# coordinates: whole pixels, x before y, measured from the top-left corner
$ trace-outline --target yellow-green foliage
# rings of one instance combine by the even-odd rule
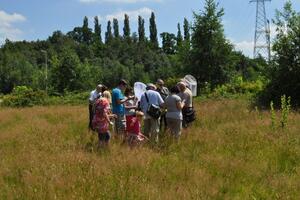
[[[214,96],[219,96],[226,97],[231,96],[237,94],[252,94],[254,95],[262,91],[264,87],[264,83],[263,81],[259,79],[255,81],[244,81],[242,77],[238,76],[234,78],[231,83],[225,84],[220,86],[215,89],[211,95]]]
[[[59,106],[26,108],[20,109],[0,108],[0,199],[141,199],[299,199],[300,195],[300,122],[300,114],[290,113],[289,118],[289,128],[285,130],[285,134],[271,134],[269,111],[259,113],[248,110],[248,103],[244,100],[206,100],[195,104],[197,111],[198,118],[193,127],[184,132],[181,141],[173,143],[165,139],[157,146],[145,146],[141,148],[132,150],[121,144],[119,140],[113,139],[109,149],[98,151],[96,147],[97,138],[87,131],[87,106]]]

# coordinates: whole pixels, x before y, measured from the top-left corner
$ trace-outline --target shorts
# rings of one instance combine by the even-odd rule
[[[106,133],[98,133],[98,138],[100,142],[108,142],[109,141],[111,137],[109,132],[104,132]]]
[[[125,132],[126,127],[126,123],[125,116],[123,115],[117,115],[117,119],[116,117],[115,122],[116,133],[120,135],[120,134],[124,134]]]

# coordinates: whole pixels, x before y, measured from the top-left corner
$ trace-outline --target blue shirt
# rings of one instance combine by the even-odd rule
[[[122,104],[118,104],[117,101],[119,100],[123,100],[124,98],[124,96],[122,92],[119,88],[116,88],[112,90],[112,105],[113,109],[112,110],[114,114],[124,114],[124,105]]]

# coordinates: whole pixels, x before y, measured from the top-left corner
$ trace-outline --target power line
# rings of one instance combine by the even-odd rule
[[[250,3],[256,2],[256,23],[255,27],[254,46],[254,58],[261,56],[265,58],[269,61],[270,61],[271,54],[270,33],[270,25],[269,21],[266,16],[265,3],[266,2],[272,0],[251,0]]]

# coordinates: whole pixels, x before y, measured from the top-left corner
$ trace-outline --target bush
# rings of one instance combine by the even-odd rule
[[[14,107],[24,107],[38,105],[42,105],[46,104],[47,96],[47,94],[43,91],[32,91],[34,90],[30,88],[25,86],[18,86],[14,88],[12,93],[3,97],[3,106]]]
[[[61,105],[66,104],[71,105],[86,104],[88,100],[89,96],[89,92],[84,92],[78,93],[68,92],[63,96],[53,96],[49,97],[48,102],[48,104],[53,105]]]
[[[219,97],[217,96],[225,97],[229,97],[234,95],[241,94],[255,95],[262,91],[264,89],[264,85],[265,85],[263,80],[259,79],[255,81],[244,81],[242,77],[240,76],[236,77],[235,77],[231,83],[222,85],[217,87],[213,92],[211,95],[212,96]]]

